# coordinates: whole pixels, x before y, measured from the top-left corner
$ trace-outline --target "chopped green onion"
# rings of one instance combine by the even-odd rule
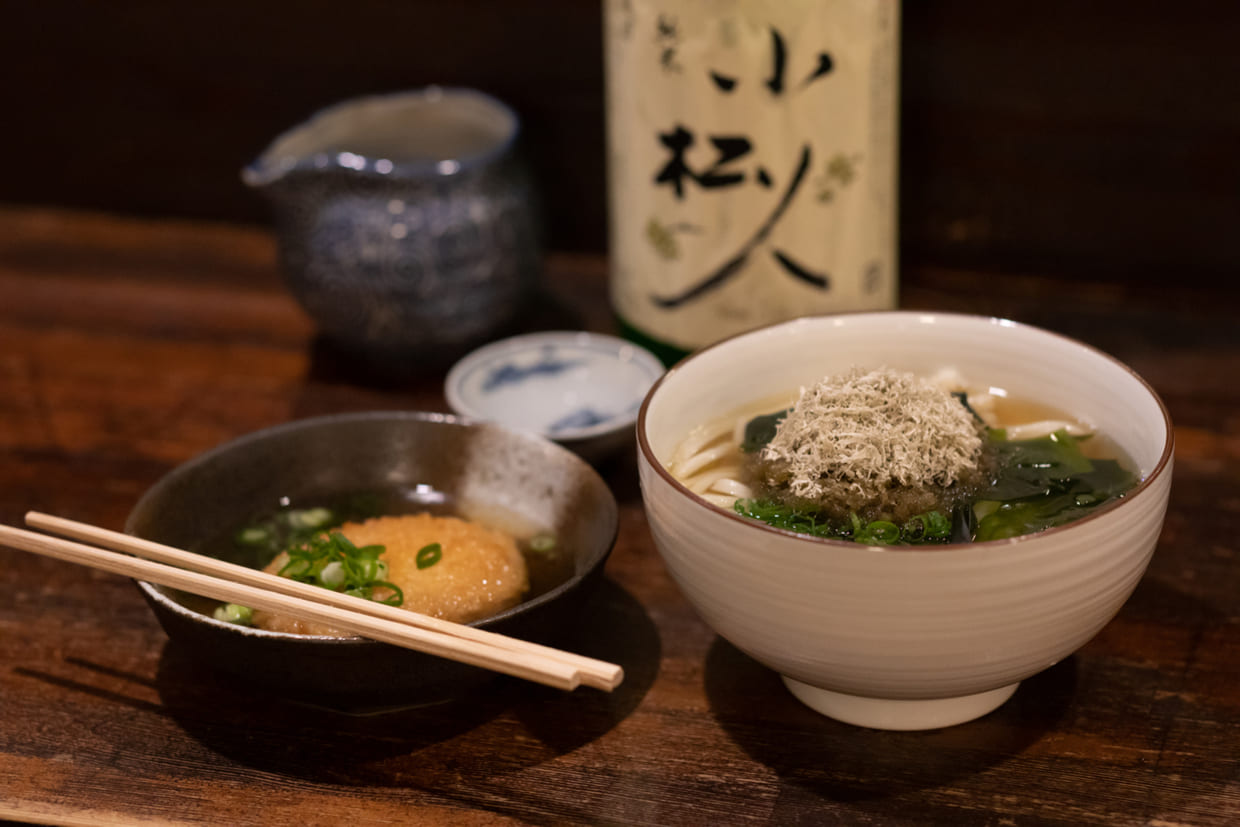
[[[250,526],[243,529],[237,533],[235,539],[238,544],[249,546],[257,546],[265,543],[270,539],[270,534],[268,530],[259,526]]]
[[[419,570],[428,568],[439,562],[442,557],[442,546],[438,543],[432,543],[420,548],[416,555],[416,565]]]
[[[393,593],[386,598],[378,601],[392,606],[400,606],[403,602],[403,591],[396,585],[388,581],[376,581],[372,586],[381,587],[389,590]]]
[[[869,523],[853,535],[856,542],[872,545],[891,545],[899,542],[901,537],[900,528],[890,521],[878,520]]]
[[[945,542],[951,540],[953,528],[952,520],[937,510],[917,515],[909,519],[900,529],[901,542],[912,543]]]
[[[214,619],[221,621],[238,625],[249,626],[252,622],[252,609],[238,604],[229,603],[219,606],[214,610],[213,615]]]
[[[278,573],[279,576],[300,580],[306,577],[313,577],[313,566],[311,562],[304,558],[290,558],[290,560],[282,567]]]
[[[393,597],[385,598],[382,602],[398,605],[403,601],[403,592],[384,579],[387,575],[387,564],[377,558],[386,550],[382,545],[357,546],[339,531],[311,536],[308,540],[284,550],[288,560],[277,574],[295,580],[370,599],[376,586],[382,586],[393,591]]]
[[[344,583],[346,578],[345,567],[339,560],[334,560],[325,565],[319,575],[319,581],[322,586],[334,590],[339,589]]]
[[[542,553],[547,552],[555,548],[557,542],[554,535],[544,533],[534,536],[529,542],[529,546],[532,551]]]
[[[368,581],[376,581],[386,579],[388,571],[387,564],[383,561],[376,558],[363,558],[358,561],[359,578],[363,580]]]
[[[321,529],[335,522],[336,518],[334,514],[330,509],[320,507],[300,510],[294,510],[287,513],[288,522],[293,528],[310,529]]]

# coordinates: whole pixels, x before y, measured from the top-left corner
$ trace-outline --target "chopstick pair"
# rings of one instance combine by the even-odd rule
[[[369,638],[567,690],[583,685],[611,692],[624,679],[621,666],[344,594],[80,522],[32,511],[26,514],[27,525],[97,545],[93,546],[0,524],[0,543],[18,549],[174,588],[206,597],[325,623]]]

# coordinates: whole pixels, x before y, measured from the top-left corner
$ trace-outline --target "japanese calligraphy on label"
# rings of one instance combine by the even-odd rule
[[[802,315],[894,307],[896,299],[896,175],[899,6],[897,0],[604,0],[607,54],[608,142],[613,307],[624,322],[650,338],[688,351],[737,332]]]

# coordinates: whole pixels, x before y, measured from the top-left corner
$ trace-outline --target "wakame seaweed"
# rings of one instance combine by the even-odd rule
[[[984,420],[969,403],[967,393],[963,391],[952,391],[951,395],[959,401],[972,416],[975,422],[984,425]]]
[[[769,443],[774,438],[779,425],[792,409],[785,409],[780,411],[755,417],[746,424],[740,450],[745,453],[753,453],[759,450]]]
[[[1078,439],[1061,429],[1043,438],[1007,442],[998,431],[991,434],[999,459],[999,472],[992,486],[981,494],[974,507],[978,522],[974,540],[981,541],[1015,537],[1064,524],[1084,516],[1104,503],[1122,496],[1137,484],[1137,476],[1112,459],[1090,459],[1081,452]]]

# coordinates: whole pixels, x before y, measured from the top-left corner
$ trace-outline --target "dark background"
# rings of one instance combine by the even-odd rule
[[[237,171],[275,135],[322,106],[357,94],[439,84],[476,86],[509,101],[525,119],[525,146],[545,196],[552,248],[600,253],[606,248],[602,26],[599,0],[370,0],[91,2],[3,2],[0,48],[7,66],[0,84],[0,202],[99,208],[122,213],[264,223],[266,206],[240,183]],[[1114,278],[1231,281],[1240,261],[1240,4],[1213,0],[1043,0],[1037,3],[984,0],[923,0],[905,4],[902,59],[901,252],[905,266],[957,266],[1066,275],[1090,273]]]

